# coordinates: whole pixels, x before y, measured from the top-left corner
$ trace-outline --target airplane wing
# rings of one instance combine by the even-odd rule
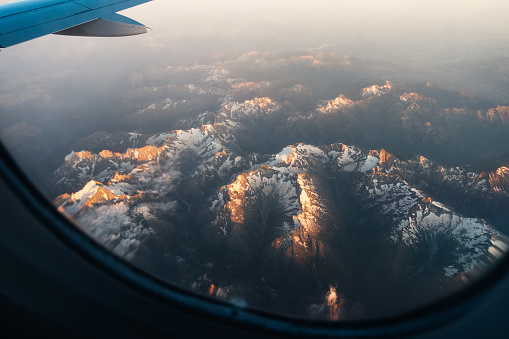
[[[93,36],[103,36],[108,37],[133,35],[146,33],[146,27],[140,23],[116,13],[117,12],[152,0],[23,0],[0,4],[0,48],[4,48],[30,40],[45,35],[54,33],[64,35]]]

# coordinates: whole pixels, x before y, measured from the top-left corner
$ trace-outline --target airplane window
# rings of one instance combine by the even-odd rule
[[[493,271],[505,256],[509,245],[509,101],[509,33],[504,26],[509,3],[498,1],[342,1],[261,1],[251,2],[198,0],[190,2],[151,1],[119,12],[137,22],[120,23],[149,26],[148,33],[119,38],[47,35],[0,50],[0,139],[36,187],[78,228],[124,260],[163,280],[190,291],[239,306],[280,314],[338,323],[361,320],[383,319],[403,315],[468,289]],[[102,32],[104,25],[85,29]]]

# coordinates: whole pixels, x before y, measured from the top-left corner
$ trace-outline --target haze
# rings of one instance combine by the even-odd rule
[[[362,58],[384,60],[422,68],[424,64],[448,63],[461,60],[508,55],[508,32],[505,28],[505,14],[509,12],[509,4],[505,1],[405,1],[399,0],[335,1],[331,0],[305,1],[239,1],[227,0],[209,1],[201,0],[182,2],[156,0],[122,12],[153,29],[143,36],[114,39],[47,36],[9,49],[2,53],[0,67],[3,83],[9,79],[22,77],[26,79],[45,70],[51,73],[78,72],[81,77],[99,76],[103,85],[104,78],[113,77],[143,65],[164,66],[177,63],[192,63],[205,60],[214,61],[226,52],[275,51],[306,49],[329,44],[336,45],[336,52]]]
[[[429,82],[447,89],[462,91],[492,99],[498,104],[505,104],[509,93],[509,33],[505,26],[509,3],[505,1],[414,1],[392,0],[341,1],[329,0],[305,1],[268,1],[198,0],[184,2],[156,0],[127,10],[121,13],[150,27],[148,34],[124,38],[87,38],[50,35],[0,51],[0,135],[3,140],[9,139],[7,129],[26,120],[38,128],[58,128],[69,133],[68,138],[72,137],[77,121],[98,119],[115,107],[115,103],[104,104],[110,94],[122,85],[121,81],[133,73],[142,74],[148,70],[177,65],[208,64],[241,56],[251,51],[274,52],[316,49],[322,47],[324,51],[361,59],[378,71],[377,77],[394,81],[417,82]],[[34,136],[24,135],[21,142],[26,142]],[[64,144],[67,137],[59,136]],[[480,78],[485,82],[479,86]]]
[[[412,55],[414,50],[455,55],[451,50],[468,47],[473,54],[481,53],[479,46],[486,53],[496,52],[503,47],[501,42],[509,36],[504,25],[509,6],[506,1],[407,1],[399,0],[335,1],[331,0],[305,1],[234,1],[230,0],[208,1],[202,0],[179,2],[157,0],[122,12],[154,29],[149,34],[139,37],[114,41],[102,39],[78,39],[62,37],[47,37],[35,43],[17,47],[11,54],[26,53],[42,45],[54,55],[68,57],[71,48],[79,48],[81,53],[88,53],[93,50],[102,55],[110,53],[105,48],[115,49],[115,55],[119,58],[119,50],[133,56],[141,56],[149,60],[158,58],[157,52],[168,51],[190,58],[230,50],[279,50],[307,48],[322,44],[342,44],[346,53],[356,52],[368,55],[383,55],[394,58],[394,52]]]

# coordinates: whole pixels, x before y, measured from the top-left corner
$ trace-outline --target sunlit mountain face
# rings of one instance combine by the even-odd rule
[[[509,62],[506,36],[491,36],[491,43],[472,34],[445,49],[444,39],[434,42],[422,35],[425,24],[410,37],[382,17],[388,35],[372,33],[378,40],[367,39],[359,26],[347,25],[349,32],[358,32],[357,40],[306,35],[296,43],[282,41],[283,33],[270,41],[258,31],[250,41],[244,31],[265,20],[288,35],[293,22],[272,12],[231,32],[234,46],[225,45],[225,32],[206,31],[206,51],[191,53],[190,41],[182,45],[185,36],[199,44],[205,36],[183,29],[165,36],[160,31],[133,40],[154,55],[145,57],[114,39],[118,52],[88,40],[62,40],[54,50],[58,60],[69,60],[54,73],[53,57],[43,57],[43,63],[17,75],[13,71],[2,81],[0,138],[59,211],[111,251],[152,274],[200,294],[273,312],[334,320],[375,318],[405,313],[464,288],[495,266],[508,249],[509,159]],[[66,59],[78,51],[94,60],[85,63],[86,72],[77,67],[83,60]],[[18,49],[1,51],[0,60],[31,49],[27,43]],[[450,13],[450,23],[471,12],[464,8]],[[125,66],[106,67],[119,52]],[[450,36],[465,36],[471,31],[459,25]],[[94,48],[107,51],[102,62]],[[240,20],[234,8],[231,24]],[[38,42],[32,42],[35,50],[43,48]],[[359,9],[346,6],[357,15]]]

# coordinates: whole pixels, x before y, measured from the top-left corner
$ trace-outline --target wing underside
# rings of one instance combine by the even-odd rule
[[[66,35],[95,36],[124,36],[146,33],[145,26],[133,20],[114,13],[152,0],[27,0],[23,0],[0,5],[0,47],[4,48],[48,34],[55,33]]]

